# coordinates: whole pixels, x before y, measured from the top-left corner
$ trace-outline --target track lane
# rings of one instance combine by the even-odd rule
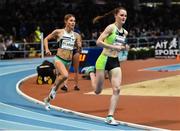
[[[78,130],[132,130],[140,130],[140,128],[128,127],[130,126],[124,125],[114,126],[110,126],[106,124],[101,120],[97,120],[83,117],[70,113],[60,112],[56,110],[52,110],[49,112],[45,111],[43,106],[33,103],[25,99],[21,96],[17,94],[16,89],[16,83],[21,79],[36,72],[35,70],[36,66],[42,62],[41,60],[37,60],[26,63],[28,62],[26,61],[20,61],[18,62],[14,61],[10,62],[8,61],[4,63],[2,61],[0,64],[0,79],[1,83],[0,90],[1,93],[0,98],[0,121],[1,121],[0,125],[1,129],[21,129],[21,125],[23,130],[24,129],[49,129]],[[8,123],[12,123],[11,126],[7,127]]]

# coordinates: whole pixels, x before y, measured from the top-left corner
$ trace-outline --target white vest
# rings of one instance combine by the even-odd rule
[[[69,34],[68,32],[64,30],[64,34],[57,40],[58,42],[58,47],[64,49],[69,50],[73,50],[74,49],[75,41],[76,41],[75,36],[73,31],[72,30]]]

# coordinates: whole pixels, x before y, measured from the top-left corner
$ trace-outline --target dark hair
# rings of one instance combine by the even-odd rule
[[[117,15],[120,10],[127,10],[123,7],[122,6],[118,7],[100,16],[96,16],[93,20],[93,23],[95,23],[99,20],[103,18],[112,14]]]
[[[114,15],[119,14],[117,13],[121,10],[127,10],[125,8],[121,6],[122,7],[118,7],[113,10],[113,13]]]

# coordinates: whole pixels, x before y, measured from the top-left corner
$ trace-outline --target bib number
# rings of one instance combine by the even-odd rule
[[[73,42],[67,41],[68,40],[64,40],[63,39],[61,48],[69,50],[73,50],[74,46]]]

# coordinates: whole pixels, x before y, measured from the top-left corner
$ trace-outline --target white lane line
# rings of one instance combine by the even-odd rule
[[[7,71],[11,70],[9,71],[13,70],[26,68],[30,68],[31,67],[35,69],[39,64],[27,64],[23,65],[19,65],[9,66],[2,67],[1,66],[0,71],[5,71],[3,70]]]
[[[72,113],[72,114],[87,118],[89,118],[103,121],[106,119],[101,117],[96,116],[83,113],[74,111],[59,107],[51,105],[51,109],[52,108],[58,111],[68,113]],[[19,81],[18,82],[16,85],[16,90],[18,93],[19,94],[28,100],[34,103],[39,104],[44,106],[44,102],[40,101],[29,96],[22,92],[19,88],[20,84],[24,81],[28,79],[37,75],[38,74],[33,74],[31,75],[30,75],[24,78]],[[170,130],[159,128],[148,126],[140,125],[132,123],[120,121],[118,121],[121,125],[125,125],[125,126],[137,128],[145,130],[151,130],[168,131]]]
[[[26,63],[22,61],[22,62],[18,64],[21,64],[21,65],[16,64],[18,65],[10,66],[5,66],[0,68],[0,76],[6,75],[19,72],[25,71],[33,69],[36,70],[36,67],[42,63],[40,62],[36,62],[36,63],[32,61],[32,62],[27,63],[26,61]]]
[[[9,71],[8,73],[8,71],[4,73],[1,73],[0,76],[2,76],[7,75],[19,72],[26,71],[34,69],[34,67],[29,67],[31,68],[18,69],[17,69],[13,71]]]
[[[34,63],[38,64],[39,62],[39,65],[42,61],[47,60],[52,62],[53,58],[54,57],[49,57],[45,58],[41,59],[43,58],[28,59],[30,58],[26,59],[18,59],[14,60],[16,59],[12,60],[0,60],[0,65],[8,65],[21,64],[25,64],[23,63],[27,64],[25,63],[30,64],[34,64],[32,63],[36,64]]]
[[[137,71],[158,71],[153,69],[159,69],[173,66],[174,67],[175,66],[180,66],[180,64],[170,64],[168,65],[156,66],[144,68],[145,69],[140,69]],[[179,67],[177,67],[177,71],[178,70],[180,70]],[[175,68],[176,68],[176,67],[175,67]]]
[[[65,117],[63,118],[52,116],[42,114],[26,110],[12,106],[2,103],[0,103],[0,110],[1,108],[0,112],[6,114],[17,116],[25,118],[37,120],[59,125],[59,124],[72,127],[84,129],[90,129],[90,127],[92,127],[99,130],[99,129],[103,129],[103,126],[100,126],[88,123],[80,122],[79,121],[66,119]],[[106,129],[111,130],[115,128],[105,127]],[[61,124],[60,122],[61,120]]]
[[[35,130],[52,130],[52,128],[48,128],[37,126],[29,125],[16,122],[9,121],[3,120],[0,119],[0,130],[7,130],[5,129],[9,130],[13,130],[11,129],[15,130],[19,130],[17,129],[22,130],[30,130],[28,129]]]

